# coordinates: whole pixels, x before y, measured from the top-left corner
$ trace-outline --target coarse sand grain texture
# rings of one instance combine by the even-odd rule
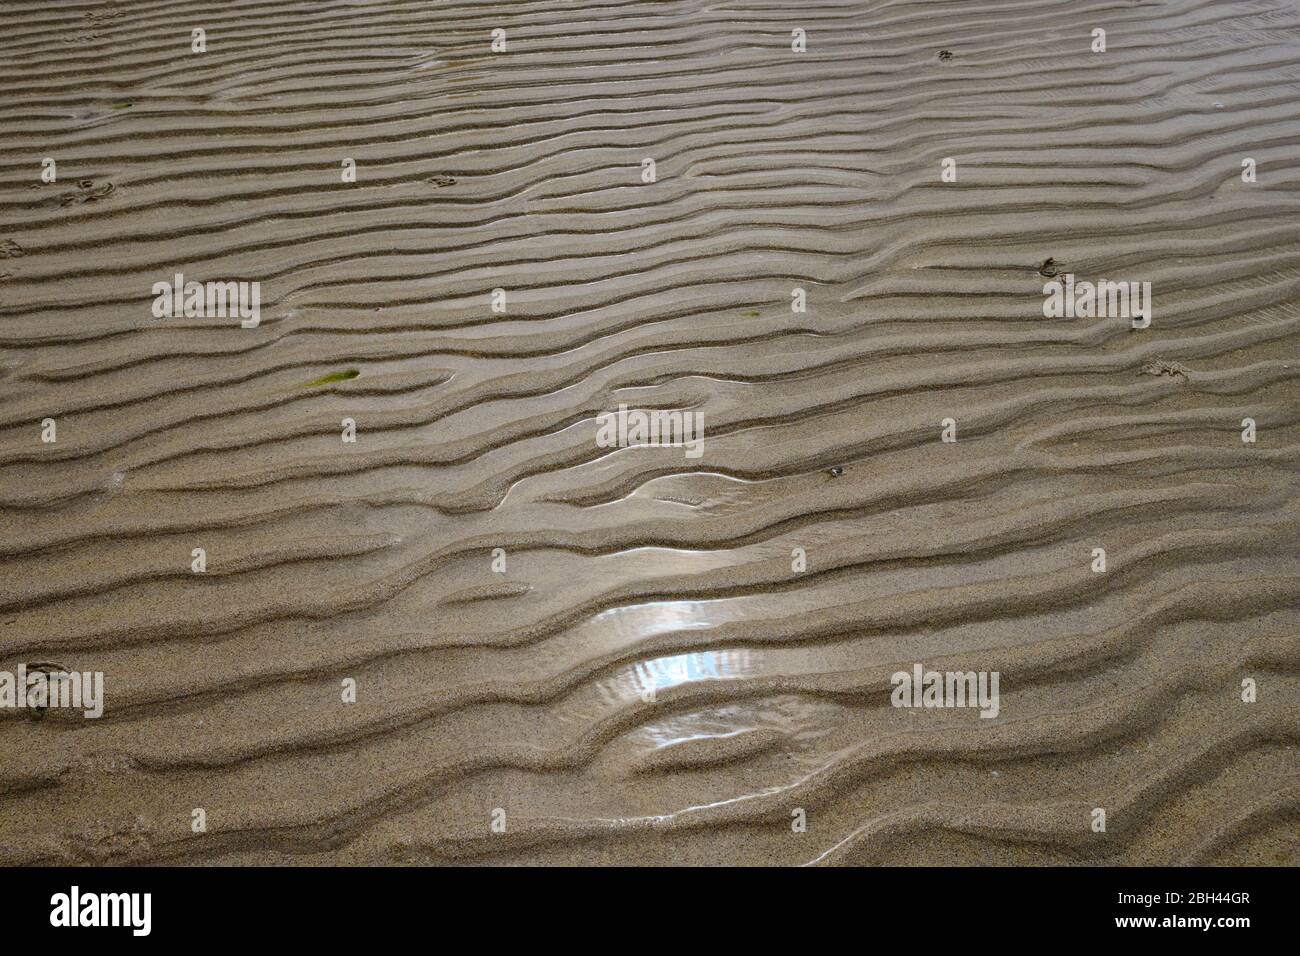
[[[0,28],[0,671],[103,673],[103,716],[54,705],[0,707],[0,864],[1297,864],[1300,852],[1300,10],[1292,0],[660,2],[5,2]]]

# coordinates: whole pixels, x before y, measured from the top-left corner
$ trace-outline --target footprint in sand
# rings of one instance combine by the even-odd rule
[[[82,180],[77,183],[78,189],[61,195],[59,199],[60,206],[66,207],[88,203],[96,202],[107,197],[114,192],[115,186],[110,182],[105,182],[97,186],[93,180]]]
[[[1168,376],[1176,379],[1181,378],[1184,382],[1188,381],[1190,369],[1180,363],[1160,359],[1146,363],[1141,369],[1139,373],[1157,376]]]

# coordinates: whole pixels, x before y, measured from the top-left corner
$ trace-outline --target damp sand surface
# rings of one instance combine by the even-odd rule
[[[0,49],[0,670],[37,662],[105,673],[105,715],[0,713],[0,863],[1295,864],[1300,857],[1296,760],[1300,575],[1300,118],[1300,11],[1284,0],[1118,4],[1092,10],[1066,0],[930,3],[825,1],[796,10],[758,3],[263,3],[233,11],[186,3],[9,3]],[[1043,318],[1043,267],[1058,275],[1152,283],[1151,327],[1114,317]],[[999,714],[891,706],[891,675],[914,666],[1001,674]],[[151,288],[179,273],[195,281],[260,281],[261,322],[151,314]],[[704,450],[598,447],[597,416],[622,406],[703,413]],[[206,53],[190,53],[191,28],[206,30]]]

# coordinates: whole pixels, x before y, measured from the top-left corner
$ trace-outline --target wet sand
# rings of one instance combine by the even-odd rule
[[[1297,693],[1300,653],[1300,109],[1300,12],[1287,0],[1142,2],[478,3],[11,3],[0,18],[0,671],[39,661],[105,675],[105,716],[0,710],[0,863],[1287,864],[1300,863]],[[1152,283],[1151,327],[1111,317],[1044,318],[1049,273]],[[891,706],[891,675],[915,666],[1001,674],[999,713]],[[702,412],[704,450],[598,447],[597,416],[620,407]],[[153,285],[178,273],[196,281],[260,281],[261,320],[152,315]]]

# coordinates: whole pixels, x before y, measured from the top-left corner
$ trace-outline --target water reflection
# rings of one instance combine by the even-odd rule
[[[618,636],[617,646],[627,646],[632,640],[650,637],[681,630],[709,628],[726,622],[740,619],[739,609],[734,606],[734,598],[730,604],[725,600],[679,601],[660,601],[608,609],[596,615],[591,621],[591,625]]]
[[[747,648],[693,652],[652,659],[638,663],[634,670],[635,683],[642,690],[652,689],[656,691],[695,681],[718,680],[745,676],[754,672],[753,652]]]

